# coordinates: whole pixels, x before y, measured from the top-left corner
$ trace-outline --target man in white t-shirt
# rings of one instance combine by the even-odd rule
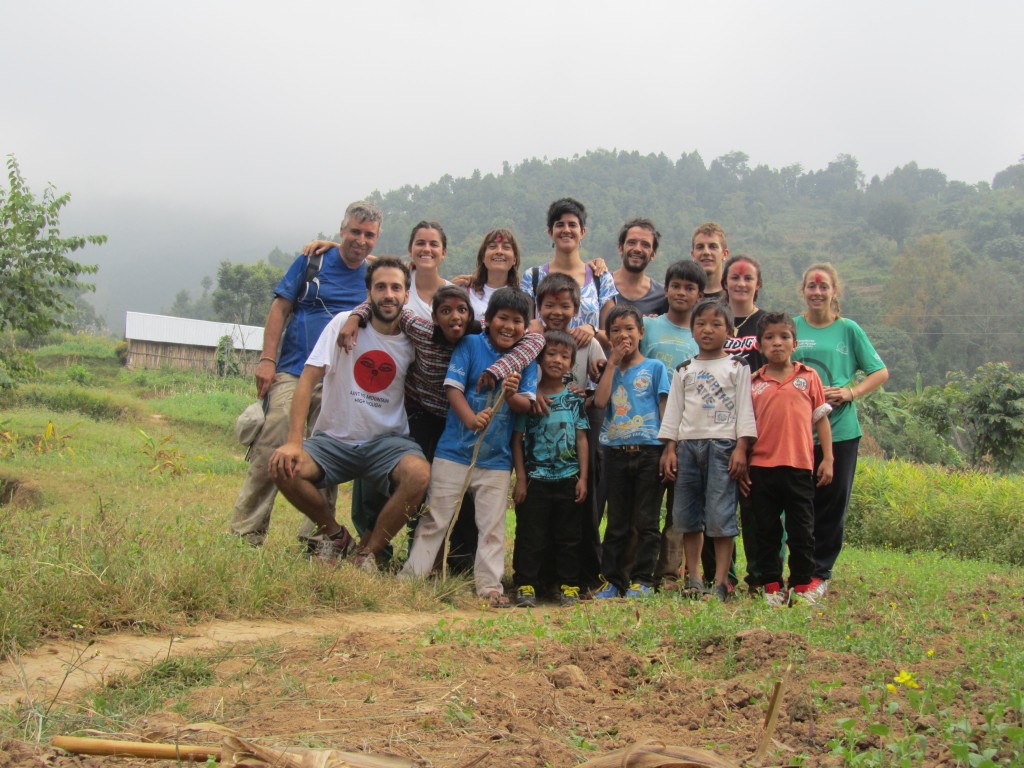
[[[429,466],[417,444],[409,436],[404,404],[405,375],[414,358],[414,348],[397,324],[411,284],[408,269],[396,258],[380,258],[366,268],[366,281],[372,317],[350,353],[337,345],[338,330],[350,313],[338,313],[325,328],[304,367],[293,397],[288,440],[270,457],[269,470],[279,489],[296,508],[317,524],[324,537],[317,550],[317,556],[331,560],[349,555],[355,543],[346,528],[340,525],[316,488],[343,483],[358,477],[377,486],[388,499],[372,528],[365,531],[355,556],[356,565],[375,570],[376,559],[420,505],[429,484]],[[313,388],[323,379],[322,407],[311,437],[303,442],[304,422]]]

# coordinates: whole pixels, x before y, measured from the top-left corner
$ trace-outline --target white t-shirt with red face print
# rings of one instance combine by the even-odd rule
[[[356,345],[351,353],[339,347],[337,341],[339,329],[351,313],[343,312],[335,316],[325,328],[307,361],[307,365],[325,367],[321,411],[313,431],[322,432],[342,442],[358,445],[389,434],[404,435],[409,433],[404,403],[404,393],[406,373],[414,358],[414,346],[404,334],[381,335],[369,324],[358,332]]]

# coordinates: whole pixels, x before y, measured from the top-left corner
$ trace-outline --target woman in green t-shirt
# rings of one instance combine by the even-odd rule
[[[833,408],[829,418],[833,437],[834,474],[832,483],[816,488],[814,504],[815,571],[812,586],[819,597],[824,595],[836,560],[842,547],[845,522],[856,468],[859,441],[862,434],[857,415],[855,401],[880,387],[889,377],[888,371],[859,324],[840,315],[839,299],[841,288],[836,270],[830,263],[814,264],[804,272],[801,291],[807,308],[802,316],[796,318],[797,349],[792,358],[815,369],[821,378],[826,398]],[[816,448],[815,472],[821,459],[821,448]],[[857,374],[862,372],[865,376],[858,381]]]

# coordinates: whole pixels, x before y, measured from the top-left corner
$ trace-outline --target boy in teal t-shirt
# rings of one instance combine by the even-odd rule
[[[673,263],[666,271],[665,291],[669,309],[666,313],[655,318],[643,317],[644,335],[641,341],[641,351],[646,357],[661,360],[671,371],[697,354],[698,350],[690,328],[690,314],[702,297],[706,278],[704,271],[695,261],[687,260]]]
[[[548,398],[548,413],[517,416],[512,439],[512,450],[516,479],[513,496],[516,506],[516,535],[513,556],[514,581],[517,588],[516,605],[530,608],[536,604],[537,589],[541,584],[545,562],[553,551],[554,573],[560,585],[562,606],[574,605],[579,599],[583,504],[588,494],[589,458],[587,432],[589,427],[582,394],[570,391],[562,379],[572,371],[577,350],[573,339],[566,331],[547,331],[545,335],[546,344],[539,358],[540,376],[536,395]]]

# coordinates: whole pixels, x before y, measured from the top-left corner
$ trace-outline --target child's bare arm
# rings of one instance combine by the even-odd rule
[[[737,439],[735,448],[730,457],[728,472],[731,478],[739,483],[746,474],[747,470],[749,438],[744,436]]]
[[[609,360],[603,370],[594,394],[594,403],[595,407],[603,409],[607,406],[610,399],[614,375],[615,365]]]
[[[829,419],[823,415],[815,424],[817,434],[823,457],[817,469],[817,486],[822,486],[830,484],[833,478],[833,467],[832,434]]]
[[[516,504],[522,503],[526,499],[527,483],[527,474],[525,466],[525,458],[523,448],[523,432],[514,431],[512,439],[512,449],[513,461],[516,479],[515,485],[513,491],[513,499]]]
[[[587,497],[589,478],[589,444],[586,430],[576,429],[576,450],[579,467],[579,476],[576,484],[575,495],[575,499],[576,503],[582,503]]]
[[[677,442],[673,440],[663,439],[664,447],[659,463],[659,472],[663,482],[674,482],[676,478],[678,466],[677,447]]]

